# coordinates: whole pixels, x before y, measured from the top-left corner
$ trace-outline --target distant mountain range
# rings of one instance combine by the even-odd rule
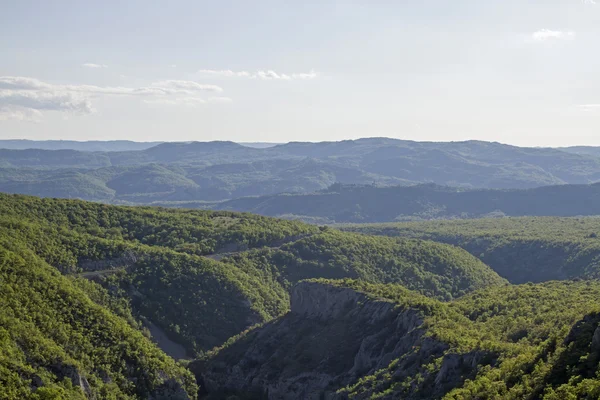
[[[21,150],[30,149],[53,150],[66,150],[89,151],[128,151],[143,150],[155,146],[163,142],[138,142],[126,140],[102,141],[84,141],[62,140],[44,140],[40,141],[20,139],[12,140],[0,140],[0,148],[5,149]]]
[[[160,141],[148,142],[138,142],[126,140],[100,141],[84,141],[62,140],[44,140],[40,141],[21,139],[15,139],[13,140],[0,140],[0,149],[24,150],[29,149],[54,150],[71,150],[95,152],[124,151],[131,151],[144,150],[157,145],[164,143]],[[260,142],[240,142],[241,145],[253,148],[265,148],[272,147],[280,143]]]
[[[335,183],[386,186],[407,186],[426,183],[465,188],[523,189],[549,185],[574,184],[587,184],[600,181],[600,149],[592,147],[577,147],[560,149],[540,148],[526,148],[482,141],[450,142],[420,142],[381,138],[371,138],[336,142],[306,143],[298,142],[276,145],[261,143],[238,144],[233,142],[141,143],[122,141],[104,142],[34,141],[0,141],[0,147],[35,147],[54,148],[0,149],[0,191],[51,197],[79,198],[101,202],[140,204],[182,202],[215,202],[250,196],[262,196],[283,193],[309,193],[326,189]]]

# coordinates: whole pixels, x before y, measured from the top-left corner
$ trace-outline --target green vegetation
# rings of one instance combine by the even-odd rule
[[[345,233],[292,221],[278,220],[248,214],[139,207],[117,207],[79,201],[47,199],[13,195],[0,195],[0,225],[47,262],[66,274],[79,274],[101,285],[107,292],[79,283],[94,300],[126,319],[136,328],[158,327],[174,342],[184,347],[190,356],[201,354],[256,323],[267,321],[284,313],[289,309],[288,289],[292,283],[304,278],[327,277],[334,278],[358,277],[375,282],[400,282],[423,293],[447,300],[482,287],[507,284],[497,274],[463,250],[449,246],[415,240],[400,240]]]
[[[592,340],[600,321],[600,284],[596,282],[553,282],[536,285],[508,286],[473,293],[449,304],[437,304],[433,301],[409,295],[404,290],[393,287],[380,287],[355,281],[349,285],[359,290],[365,290],[372,295],[392,299],[403,307],[417,308],[426,314],[423,327],[430,336],[450,345],[446,354],[465,354],[478,351],[488,353],[495,361],[487,365],[480,365],[475,376],[445,395],[444,399],[467,399],[490,398],[518,399],[529,398],[561,399],[574,398],[597,398],[600,394],[600,370],[597,363],[600,358],[600,346]],[[366,390],[372,393],[382,389],[402,392],[408,386],[406,382],[393,382],[365,377],[355,386],[345,389],[351,397]],[[434,372],[440,365],[433,364],[429,376],[414,377],[419,390],[424,390],[433,383]],[[385,376],[385,371],[378,371],[378,378]],[[386,372],[392,376],[394,372],[392,363],[392,369]]]
[[[125,320],[91,300],[79,286],[60,274],[28,249],[28,245],[11,236],[11,232],[3,227],[0,231],[0,359],[0,399],[83,399],[92,397],[110,399],[142,399],[163,394],[186,394],[194,399],[197,387],[191,374],[172,360]]]
[[[137,317],[158,325],[173,339],[186,347],[191,355],[213,347],[254,323],[273,318],[288,309],[288,294],[281,285],[261,281],[260,277],[249,274],[234,266],[230,267],[202,256],[220,251],[238,251],[286,241],[318,230],[319,228],[290,221],[279,221],[261,217],[241,214],[117,207],[76,201],[31,198],[23,196],[0,195],[0,225],[52,265],[64,273],[90,275],[92,279],[110,289],[114,305],[125,302],[133,308]]]
[[[448,300],[483,287],[503,285],[507,283],[476,258],[457,248],[426,241],[372,237],[341,232],[333,230],[326,231],[282,246],[276,249],[257,250],[238,254],[223,261],[248,271],[265,270],[271,269],[272,274],[283,277],[285,286],[290,282],[296,282],[303,279],[318,277],[334,279],[357,278],[370,282],[391,283],[401,283],[406,287],[430,296]]]
[[[380,224],[342,225],[341,229],[379,235],[427,239],[459,246],[482,260],[500,275],[512,283],[539,282],[554,280],[581,278],[600,278],[600,218],[576,218],[534,217],[529,218],[512,218],[419,222]]]
[[[600,218],[515,218],[342,226],[349,232],[292,221],[232,212],[114,206],[79,201],[0,194],[0,386],[5,389],[0,398],[62,399],[79,398],[136,399],[169,397],[195,398],[198,387],[216,397],[237,391],[230,382],[264,382],[280,387],[290,386],[299,398],[310,396],[304,389],[329,381],[320,391],[352,398],[540,399],[597,398],[600,394],[600,283],[590,278],[600,278]],[[201,357],[191,367],[201,383],[169,354],[182,358]],[[297,292],[312,284],[345,292]],[[511,286],[502,276],[513,282],[566,280]],[[225,385],[218,376],[237,374]],[[294,309],[294,296],[302,303]]]
[[[267,386],[277,382],[296,388],[293,382],[297,379],[313,390],[313,396],[336,393],[343,398],[358,399],[400,398],[455,399],[596,399],[600,394],[600,313],[600,284],[596,281],[556,282],[487,288],[447,303],[428,298],[394,284],[383,285],[354,280],[331,281],[317,280],[317,286],[301,293],[303,297],[327,298],[332,309],[340,306],[336,301],[346,302],[347,311],[323,320],[291,314],[247,332],[214,353],[208,359],[191,366],[199,378],[207,377],[213,382],[229,382],[232,389],[248,378],[257,378],[255,386],[241,386],[263,394]],[[356,295],[349,306],[350,293],[337,293],[326,287],[348,288],[367,295],[370,301]],[[251,375],[235,376],[231,382],[227,376],[235,370],[224,369],[225,364]],[[358,366],[370,361],[365,374],[356,376]],[[331,363],[325,361],[336,353],[330,349],[346,349]],[[265,359],[257,370],[252,361]],[[395,311],[385,305],[387,300],[394,302]],[[317,299],[311,307],[325,307]],[[320,386],[323,379],[331,379],[326,386]],[[314,310],[315,315],[326,311]]]

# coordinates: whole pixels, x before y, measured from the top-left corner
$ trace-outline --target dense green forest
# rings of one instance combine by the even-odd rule
[[[43,199],[18,195],[1,194],[0,199],[0,232],[6,244],[19,244],[19,255],[25,262],[12,261],[3,265],[19,264],[20,268],[36,265],[52,274],[57,290],[64,284],[90,305],[94,305],[139,337],[157,330],[176,346],[183,348],[185,358],[200,355],[253,325],[278,317],[289,310],[289,289],[300,279],[317,277],[358,278],[373,282],[401,282],[422,293],[445,300],[488,286],[500,286],[508,284],[488,267],[462,249],[427,241],[366,236],[285,220],[280,220],[248,214],[144,207],[119,207],[74,200]],[[51,309],[43,312],[60,325],[66,323],[60,313],[81,306],[58,299],[56,304],[32,304],[22,316],[29,321],[42,307]],[[104,372],[95,370],[100,360],[78,366],[98,394],[110,389],[92,377]],[[3,290],[24,291],[23,298],[32,297],[31,288],[49,286],[45,280],[32,277],[36,285],[17,280],[13,289],[3,283]],[[20,336],[12,328],[19,326],[7,319],[7,343],[19,347]],[[82,353],[97,345],[95,333],[83,332],[92,336]],[[155,378],[152,384],[143,385],[150,390],[160,389],[161,379]],[[25,349],[23,365],[38,369],[38,363],[29,364],[29,355]],[[147,342],[156,351],[179,373],[173,361]],[[75,390],[59,382],[63,377],[56,375],[53,382],[67,390]],[[67,351],[68,343],[56,342],[56,351]],[[133,378],[122,371],[117,372],[124,382]],[[182,354],[166,346],[165,351],[173,356]],[[77,313],[68,321],[78,325]],[[84,353],[69,356],[76,362]],[[137,395],[124,387],[117,390]],[[14,318],[14,311],[1,317]],[[12,279],[16,279],[23,272],[15,272]],[[51,335],[47,330],[40,335]]]
[[[589,217],[585,218],[524,217],[514,218],[463,220],[373,224],[340,225],[341,229],[372,234],[399,237],[421,238],[459,246],[479,258],[511,283],[541,282],[551,280],[582,278],[600,279],[600,218]]]
[[[332,230],[327,230],[323,233],[310,236],[274,249],[270,248],[244,252],[226,258],[222,261],[246,270],[265,270],[275,268],[273,273],[283,278],[285,283],[294,283],[304,279],[317,277],[334,279],[357,278],[370,282],[388,283],[394,282],[432,297],[448,300],[480,288],[491,286],[501,286],[508,283],[474,257],[458,248],[427,241],[408,239],[396,239],[349,234]]]
[[[302,283],[293,295],[291,314],[247,332],[190,367],[217,398],[234,393],[252,393],[242,398],[260,398],[268,393],[270,397],[293,393],[302,398],[369,399],[425,398],[430,399],[596,399],[600,395],[599,362],[600,358],[600,284],[596,281],[564,282],[497,287],[475,292],[446,304],[415,293],[399,285],[370,284],[363,281],[321,281]]]
[[[159,398],[163,395],[184,396],[195,398],[197,390],[195,380],[187,370],[165,354],[127,320],[92,300],[74,279],[62,275],[31,250],[31,244],[13,235],[15,228],[2,225],[0,233],[0,399],[74,399],[97,398],[110,399]]]
[[[303,143],[294,142],[265,148],[228,142],[159,143],[154,146],[144,143],[122,142],[61,143],[45,142],[27,144],[7,142],[0,152],[0,191],[50,197],[73,198],[123,204],[142,204],[185,205],[189,207],[210,207],[211,203],[247,196],[263,196],[284,193],[309,193],[326,189],[336,183],[350,184],[409,185],[428,183],[466,188],[524,189],[548,185],[571,184],[589,184],[600,180],[600,159],[593,149],[559,149],[525,148],[481,141],[452,142],[448,143],[418,142],[381,138],[371,138],[337,142]],[[419,214],[450,216],[437,207],[422,205]],[[388,221],[407,212],[395,207],[386,208],[378,202],[377,209],[394,214]],[[344,205],[342,213],[361,214],[360,210],[348,208],[347,200],[336,199],[337,207]],[[302,212],[292,208],[279,214],[311,215],[311,207]],[[359,220],[339,219],[338,213],[328,213],[319,217],[334,219],[339,222]],[[382,222],[369,212],[361,216],[365,221]],[[350,205],[368,208],[367,204],[354,199]],[[464,208],[458,212],[476,213]]]
[[[512,398],[586,398],[583,393],[597,391],[596,371],[600,354],[598,270],[600,218],[516,218],[341,226],[343,230],[294,221],[226,211],[117,206],[82,201],[0,194],[0,384],[5,390],[4,398],[58,399],[193,398],[197,395],[217,399],[233,394],[265,398],[263,383],[271,386],[269,398],[277,398],[280,389],[307,399],[306,393],[328,393],[337,398]],[[264,382],[246,387],[239,382]],[[511,286],[529,281],[546,283]]]

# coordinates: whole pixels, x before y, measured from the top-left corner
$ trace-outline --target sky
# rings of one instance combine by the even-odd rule
[[[485,140],[527,146],[600,145],[600,0],[474,0],[256,1],[44,0],[0,0],[0,139],[36,139],[168,141],[229,140],[243,142],[327,141],[381,136],[428,141]]]

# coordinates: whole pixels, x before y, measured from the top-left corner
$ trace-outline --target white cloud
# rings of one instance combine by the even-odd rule
[[[42,113],[40,111],[32,109],[15,106],[0,106],[0,121],[8,120],[29,121],[38,121],[42,117]]]
[[[88,98],[77,93],[62,91],[34,91],[22,90],[18,91],[10,90],[2,90],[0,93],[0,106],[6,107],[28,109],[42,111],[42,110],[59,111],[65,111],[84,114],[91,113],[93,109]]]
[[[545,29],[542,29],[537,31],[532,34],[532,39],[539,42],[551,40],[567,40],[574,39],[576,35],[574,31],[557,31]]]
[[[179,91],[180,92],[191,93],[197,91],[201,91],[222,92],[222,88],[218,86],[214,85],[210,85],[200,84],[196,82],[192,81],[176,80],[166,80],[153,83],[152,86],[166,91],[175,92]]]
[[[594,0],[582,0],[582,3],[588,5],[595,5],[598,3]]]
[[[279,74],[272,70],[269,70],[265,71],[259,71],[256,75],[258,78],[263,79],[269,80],[273,79],[282,80],[288,80],[292,79],[290,75],[283,74]]]
[[[580,104],[582,105],[577,105],[578,108],[584,111],[600,111],[600,104]]]
[[[203,69],[198,71],[199,74],[206,75],[220,76],[227,77],[251,77],[251,74],[247,71],[243,71],[221,70],[215,70]]]
[[[197,72],[202,75],[228,77],[236,77],[269,80],[284,80],[307,79],[313,79],[319,76],[314,70],[306,73],[296,73],[288,74],[278,73],[272,70],[260,70],[254,73],[247,71],[219,70],[202,69]]]
[[[193,107],[200,106],[209,103],[213,103],[217,104],[224,103],[230,103],[234,100],[228,97],[210,97],[205,100],[201,98],[193,97],[181,97],[177,98],[165,98],[147,99],[142,101],[147,104],[158,105],[186,106]]]
[[[108,68],[108,66],[104,64],[89,63],[86,63],[82,64],[82,67],[91,68]]]
[[[173,105],[177,106],[181,105],[188,106],[196,106],[201,105],[206,103],[205,99],[200,98],[190,97],[183,97],[179,98],[167,98],[149,99],[142,101],[147,104],[162,105]]]
[[[43,90],[52,88],[52,85],[45,83],[33,78],[23,77],[18,77],[4,76],[0,78],[0,89],[21,90],[19,89],[28,90],[33,90],[38,89]]]
[[[198,95],[205,92],[219,93],[224,90],[219,86],[202,84],[193,81],[175,80],[168,80],[156,82],[144,87],[118,87],[87,85],[63,85],[49,84],[33,78],[4,76],[0,78],[0,120],[15,119],[21,120],[39,118],[42,111],[57,111],[79,115],[88,114],[94,111],[91,101],[94,97],[103,96],[121,96],[144,97],[146,102],[150,102],[166,104],[202,104],[207,102]]]
[[[212,97],[208,98],[208,100],[209,103],[231,103],[233,100],[231,98],[227,97]]]
[[[312,70],[310,72],[306,73],[300,73],[292,74],[292,78],[295,79],[313,79],[318,77],[318,75],[316,71]]]

